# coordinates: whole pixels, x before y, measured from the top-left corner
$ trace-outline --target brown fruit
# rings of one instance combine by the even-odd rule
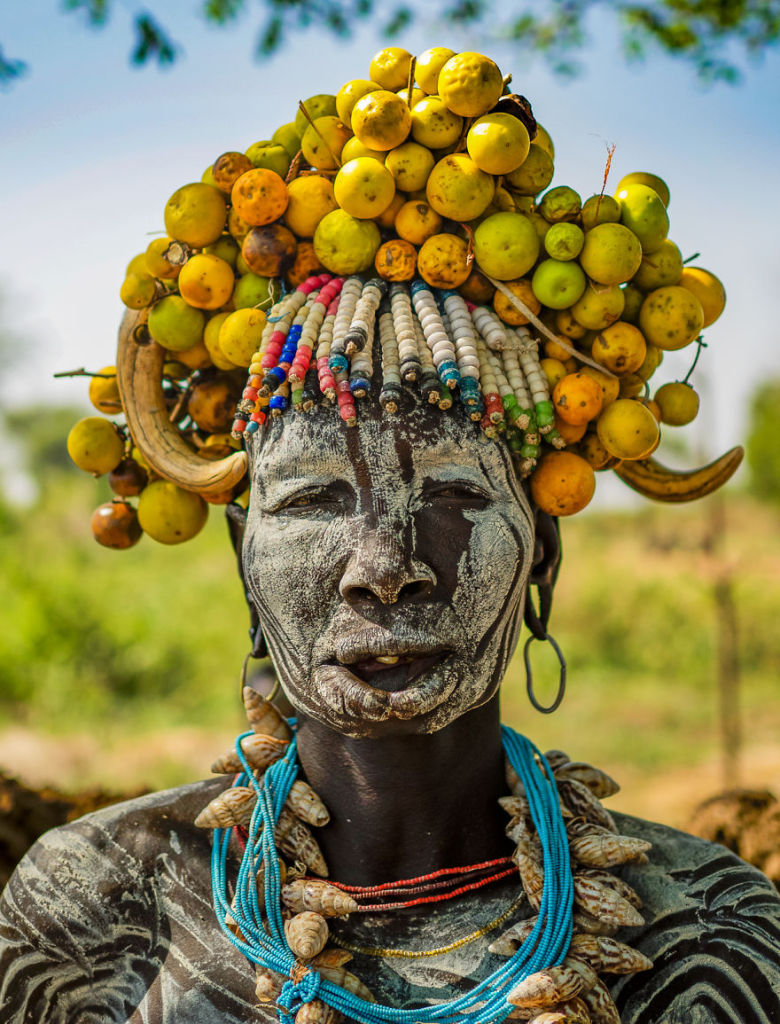
[[[119,500],[103,503],[94,511],[91,521],[93,536],[103,546],[114,549],[126,549],[137,543],[143,532],[138,520],[136,511],[129,503]]]
[[[137,496],[148,483],[148,473],[134,458],[128,457],[121,460],[115,468],[108,475],[108,483],[114,493],[121,497]]]
[[[293,266],[296,255],[297,243],[292,231],[279,224],[271,224],[265,226],[252,228],[244,239],[242,247],[242,256],[252,272],[264,277],[280,277]]]
[[[218,375],[214,379],[197,384],[193,389],[187,404],[187,412],[198,427],[208,433],[230,433],[236,404],[239,396],[229,380]]]

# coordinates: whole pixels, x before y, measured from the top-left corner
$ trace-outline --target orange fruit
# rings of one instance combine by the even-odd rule
[[[374,262],[376,269],[380,276],[386,280],[397,282],[411,280],[415,275],[417,259],[417,251],[411,243],[398,239],[394,239],[382,244],[377,251]]]
[[[530,483],[531,494],[534,502],[539,509],[553,516],[566,516],[578,513],[590,502],[595,490],[595,478],[593,469],[585,459],[571,452],[565,451],[553,451],[543,457],[531,476]]]
[[[567,422],[573,425],[577,425],[588,422],[596,417],[602,409],[603,395],[600,384],[591,377],[578,371],[568,374],[556,384],[552,396],[556,413]]]
[[[231,191],[231,197],[233,208],[239,217],[248,224],[254,227],[264,226],[278,219],[286,210],[289,199],[287,187],[281,177],[275,172],[266,168],[253,168],[240,176],[235,182]]]

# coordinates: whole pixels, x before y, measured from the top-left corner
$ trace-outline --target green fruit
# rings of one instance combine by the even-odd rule
[[[543,196],[539,205],[539,211],[543,217],[552,223],[573,220],[579,215],[581,208],[581,197],[575,190],[567,186],[559,186],[550,190]]]
[[[523,195],[535,196],[548,186],[553,177],[554,169],[553,160],[549,154],[537,144],[531,142],[528,155],[520,167],[506,175],[504,180],[507,186]]]
[[[634,184],[642,184],[650,187],[659,195],[665,207],[669,207],[670,195],[669,189],[665,181],[660,177],[649,172],[631,172],[620,179],[617,187],[616,192],[620,192],[624,187]]]
[[[155,280],[151,275],[131,272],[126,275],[120,290],[120,300],[130,309],[140,309],[149,306],[154,299],[156,292]]]
[[[671,382],[664,385],[655,393],[654,398],[660,409],[662,422],[669,425],[680,426],[686,425],[694,420],[699,410],[699,397],[691,385],[685,382]]]
[[[202,311],[189,305],[179,295],[171,295],[163,298],[151,309],[148,319],[148,328],[153,339],[163,347],[172,351],[180,351],[193,347],[202,339],[205,322],[205,316]]]
[[[302,135],[302,131],[299,132],[294,122],[290,122],[280,126],[272,135],[272,142],[281,144],[292,161],[295,156],[299,152]]]
[[[291,158],[282,144],[268,140],[255,143],[246,150],[246,155],[255,168],[264,168],[272,170],[284,179],[290,167]]]
[[[632,279],[631,283],[627,284],[622,287],[625,303],[623,311],[621,315],[623,320],[633,324],[638,323],[640,309],[645,297],[644,293],[634,284]]]
[[[641,263],[642,251],[639,239],[631,230],[622,224],[610,223],[603,223],[597,225],[586,233],[584,245],[579,257],[579,261],[583,269],[590,279],[600,284],[610,285],[623,283],[631,279]]]
[[[320,117],[329,116],[337,117],[336,96],[331,94],[317,94],[305,100],[304,105],[309,116],[313,121]],[[295,115],[294,125],[301,139],[310,122],[300,108]]]
[[[548,259],[541,262],[535,271],[532,280],[532,290],[541,303],[551,309],[564,309],[573,305],[582,296],[587,284],[587,280],[579,264],[575,262]]]
[[[587,232],[600,223],[619,223],[621,211],[620,205],[612,196],[600,195],[593,195],[582,205],[581,216],[583,230]]]
[[[96,476],[100,476],[113,470],[121,460],[124,454],[124,442],[113,423],[105,418],[92,416],[81,419],[72,427],[67,439],[67,448],[69,456],[79,468]]]
[[[591,286],[587,287],[582,295],[572,307],[570,312],[575,321],[583,327],[589,330],[601,330],[620,319],[624,309],[625,301],[623,290],[617,285],[610,286],[599,286],[596,290]]]
[[[254,274],[250,271],[237,279],[233,294],[233,300],[236,310],[243,308],[254,307],[268,301],[272,279]]]
[[[667,236],[669,228],[669,218],[664,205],[657,193],[648,186],[640,184],[631,184],[621,188],[616,197],[621,207],[621,223],[627,227],[639,238],[643,254],[653,253],[658,249]]]
[[[558,223],[552,225],[545,235],[544,240],[544,247],[549,256],[555,259],[564,261],[575,259],[579,254],[584,243],[584,233],[580,227],[571,223]]]
[[[315,231],[313,242],[315,254],[325,268],[339,275],[360,273],[372,267],[376,252],[381,242],[379,229],[373,220],[360,220],[351,216],[343,210],[337,209],[325,215],[320,221]]]
[[[228,263],[231,267],[235,268],[237,259],[240,253],[240,247],[231,234],[223,234],[217,241],[203,249],[204,253],[216,256]]]
[[[632,279],[632,284],[645,292],[668,285],[675,285],[679,283],[683,272],[683,262],[681,252],[674,242],[666,238],[653,253],[644,255],[639,268]]]

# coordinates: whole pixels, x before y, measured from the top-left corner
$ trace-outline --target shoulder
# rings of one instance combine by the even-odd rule
[[[194,827],[193,817],[228,783],[226,779],[215,779],[153,794],[100,810],[45,834],[30,850],[9,880],[0,903],[0,1024],[32,1019],[93,1022],[135,1021],[156,1022],[172,1009],[177,1022],[247,1019],[247,964],[217,927],[210,896],[211,833]],[[213,986],[214,1017],[208,1014],[210,976],[216,976],[221,969],[233,987],[222,993],[222,984]],[[202,979],[200,1009],[188,1005],[188,992],[194,992],[194,978]]]
[[[622,815],[615,815],[620,832],[646,839],[653,844],[648,866],[624,869],[623,877],[642,896],[646,925],[628,934],[627,940],[654,960],[654,971],[619,980],[612,990],[625,1021],[648,1023],[709,1022],[756,1024],[780,1021],[780,898],[767,877],[725,848],[668,827]]]

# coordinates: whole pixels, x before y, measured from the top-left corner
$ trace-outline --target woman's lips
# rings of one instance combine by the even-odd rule
[[[386,692],[395,692],[407,689],[421,675],[432,668],[446,656],[446,652],[435,652],[427,655],[390,655],[364,660],[350,664],[347,669],[365,683]]]

